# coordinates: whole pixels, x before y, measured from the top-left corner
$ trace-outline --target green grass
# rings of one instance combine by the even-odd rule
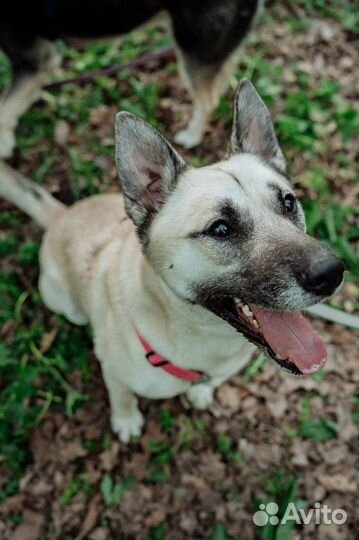
[[[277,516],[279,520],[278,524],[274,525],[269,522],[264,526],[259,528],[257,533],[260,540],[291,540],[296,529],[296,525],[294,521],[289,520],[284,524],[280,522],[288,506],[291,502],[297,510],[307,508],[308,503],[297,496],[297,491],[298,479],[293,475],[288,474],[285,470],[278,468],[273,477],[269,478],[266,483],[265,488],[267,493],[267,497],[255,501],[254,510],[257,512],[261,504],[266,504],[270,502],[274,502],[278,505],[279,509]]]
[[[6,339],[0,343],[0,369],[1,381],[0,408],[0,446],[1,458],[14,470],[14,477],[9,486],[2,493],[0,497],[4,497],[16,490],[17,480],[27,459],[26,443],[29,429],[39,424],[50,407],[60,408],[71,416],[87,397],[81,394],[67,382],[67,376],[76,369],[80,369],[85,379],[89,379],[88,363],[90,344],[82,329],[70,325],[61,318],[56,317],[56,338],[49,352],[43,355],[40,351],[44,339],[55,327],[46,320],[39,295],[36,289],[29,291],[25,290],[15,271],[2,272],[0,274],[0,329],[11,324],[14,337],[10,340]],[[33,264],[38,248],[37,244],[23,243],[18,250],[18,257],[24,265]],[[7,253],[10,244],[13,254],[17,245],[12,241],[7,243]]]
[[[91,487],[88,476],[87,474],[83,474],[75,477],[69,484],[65,489],[59,500],[60,506],[65,506],[70,503],[71,500],[81,491],[85,492],[87,496],[91,493]]]
[[[345,30],[354,34],[359,34],[359,19],[357,3],[353,0],[286,0],[286,4],[299,6],[304,9],[307,14],[311,16],[316,16],[319,14],[327,17],[331,17],[340,23]]]
[[[337,438],[338,434],[338,428],[335,422],[328,418],[313,418],[311,414],[310,398],[304,398],[302,402],[302,411],[300,417],[300,423],[297,435],[303,439],[310,439],[321,442],[325,442],[329,440]]]

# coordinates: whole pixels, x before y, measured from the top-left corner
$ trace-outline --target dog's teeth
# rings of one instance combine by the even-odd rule
[[[234,298],[235,303],[238,308],[240,308],[242,312],[246,317],[255,329],[260,329],[260,327],[253,313],[247,304],[246,304],[239,299],[238,298]]]
[[[246,305],[245,304],[242,308],[243,313],[249,318],[253,318],[254,316],[252,312],[248,306]]]

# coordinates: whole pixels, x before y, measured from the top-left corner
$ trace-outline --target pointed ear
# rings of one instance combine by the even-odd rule
[[[257,155],[280,172],[285,174],[286,170],[286,163],[277,141],[269,111],[252,84],[248,79],[242,79],[239,84],[236,92],[234,104],[234,117],[231,141],[231,149],[233,153],[241,152],[245,152]]]
[[[119,112],[116,117],[115,127],[116,143],[116,163],[121,185],[125,199],[126,211],[137,227],[143,226],[154,213],[158,211],[175,185],[179,174],[188,166],[159,132],[143,120],[135,115],[127,112]]]

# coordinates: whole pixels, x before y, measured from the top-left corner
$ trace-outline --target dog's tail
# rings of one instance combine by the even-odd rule
[[[26,178],[22,174],[6,165],[4,162],[0,161],[0,195],[21,209],[36,221],[41,227],[46,228],[54,218],[64,211],[65,206],[54,198],[42,187]]]

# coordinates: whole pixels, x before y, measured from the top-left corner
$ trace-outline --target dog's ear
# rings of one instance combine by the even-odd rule
[[[255,154],[271,165],[280,172],[285,174],[286,170],[286,163],[277,141],[269,111],[254,87],[248,79],[242,79],[239,84],[236,92],[234,104],[234,117],[231,141],[231,150],[233,153],[244,152]]]
[[[116,115],[115,129],[116,141],[116,163],[121,185],[125,199],[126,211],[135,224],[139,228],[149,221],[150,217],[159,210],[169,194],[176,184],[179,174],[188,166],[160,133],[139,117],[127,112],[121,112]]]

